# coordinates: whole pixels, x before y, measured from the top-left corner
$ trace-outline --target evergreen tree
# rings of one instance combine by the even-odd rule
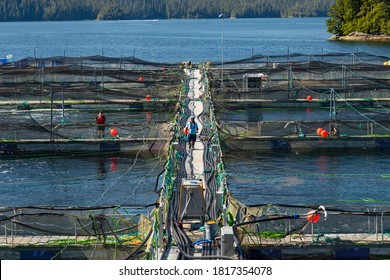
[[[374,35],[382,35],[380,34],[390,35],[390,0],[337,0],[331,8],[329,13],[330,19],[327,20],[328,31],[339,36],[347,35],[353,32],[361,32]]]
[[[191,18],[216,18],[219,14],[223,12],[225,16],[246,17],[278,17],[301,16],[326,16],[330,6],[336,0],[221,0],[8,0],[4,1],[0,1],[0,21],[55,20],[63,20],[120,19]]]

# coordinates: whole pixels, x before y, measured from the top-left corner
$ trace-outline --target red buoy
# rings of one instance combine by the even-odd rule
[[[321,132],[324,130],[322,128],[318,128],[317,131],[317,135],[321,135]]]
[[[144,79],[141,75],[138,80],[140,81],[144,81]]]
[[[323,130],[321,132],[321,137],[324,138],[328,137],[329,133],[327,132],[329,131]]]
[[[100,124],[103,124],[104,120],[102,116],[98,116],[97,118],[97,122]]]
[[[110,131],[110,135],[114,137],[116,137],[118,134],[118,130],[116,129],[111,129]]]
[[[320,220],[320,215],[318,212],[317,214],[315,210],[311,210],[311,212],[310,210],[307,216],[307,219],[309,222],[316,223]]]
[[[151,100],[151,96],[149,95],[147,95],[146,98],[146,100],[150,101]]]
[[[309,95],[308,97],[307,95],[307,100],[310,101],[314,100],[313,99],[311,95]]]

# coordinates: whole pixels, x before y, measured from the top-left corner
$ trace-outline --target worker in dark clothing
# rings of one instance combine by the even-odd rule
[[[195,117],[191,117],[191,119],[189,123],[185,126],[188,128],[188,137],[189,147],[190,149],[194,149],[194,147],[196,140],[196,134],[198,131],[198,126],[196,122],[195,121]]]
[[[100,111],[98,115],[96,117],[97,126],[98,134],[98,138],[104,138],[105,126],[106,118],[103,113],[103,111]]]

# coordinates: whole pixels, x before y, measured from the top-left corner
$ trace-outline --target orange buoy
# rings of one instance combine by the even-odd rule
[[[151,96],[149,95],[147,95],[146,98],[146,100],[150,101],[151,100]]]
[[[311,210],[311,212],[310,210],[307,216],[307,219],[309,222],[316,223],[320,220],[320,215],[318,212],[317,214],[315,210]]]
[[[320,133],[324,130],[322,128],[318,128],[317,130],[317,134],[320,135],[322,134]]]
[[[328,137],[329,134],[327,130],[322,130],[321,133],[321,137],[324,138]]]
[[[110,131],[110,135],[114,137],[116,137],[118,134],[118,130],[116,129],[111,129]]]
[[[311,95],[309,95],[308,97],[307,95],[307,100],[310,101],[314,100],[313,99]]]

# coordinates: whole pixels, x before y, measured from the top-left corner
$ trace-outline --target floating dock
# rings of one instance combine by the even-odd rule
[[[141,150],[142,151],[167,151],[170,139],[168,138],[129,138],[121,139],[109,138],[107,139],[58,139],[54,140],[38,139],[11,141],[9,140],[4,142],[0,141],[0,154],[7,155],[11,155],[26,156],[30,154],[43,153],[47,154],[54,153],[58,154],[61,153],[68,154],[77,153],[100,152],[132,152]]]

